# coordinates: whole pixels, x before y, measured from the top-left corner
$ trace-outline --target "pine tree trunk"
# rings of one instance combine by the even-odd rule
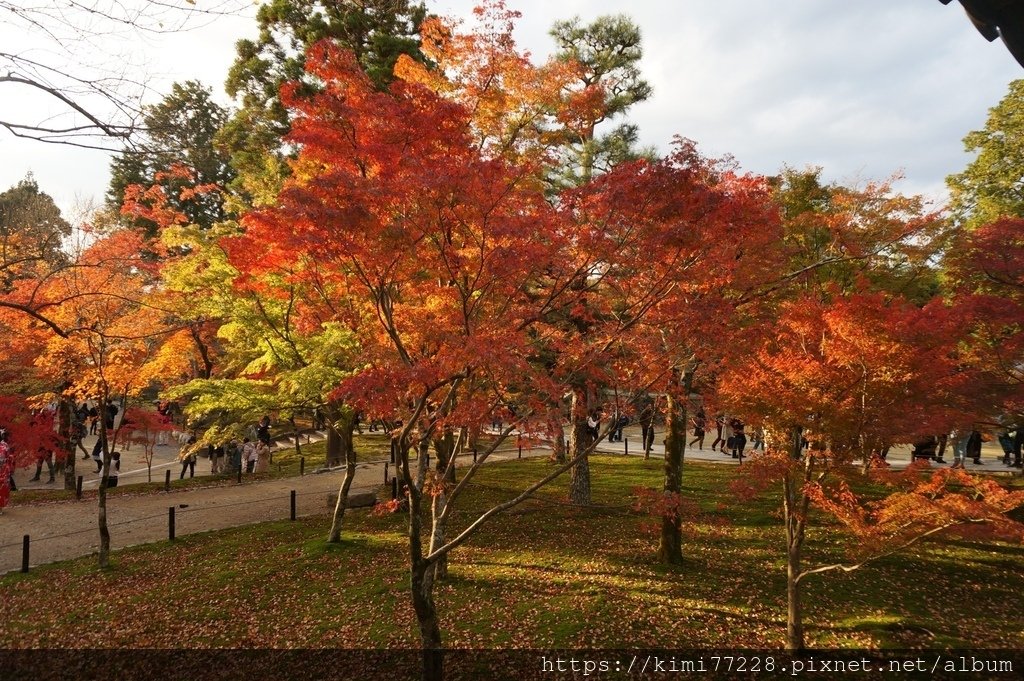
[[[346,469],[344,477],[339,489],[328,539],[329,543],[340,543],[344,516],[347,506],[349,492],[353,482],[356,470],[356,456],[353,443],[353,433],[355,422],[355,412],[350,410],[338,414],[339,418],[329,424],[328,435],[335,433],[338,442],[344,453]]]
[[[588,406],[586,396],[583,389],[573,389],[570,413],[570,426],[569,459],[574,460],[592,445],[593,439],[588,430]],[[589,505],[592,501],[590,480],[589,457],[585,456],[572,467],[569,488],[569,496],[572,503],[578,505]]]

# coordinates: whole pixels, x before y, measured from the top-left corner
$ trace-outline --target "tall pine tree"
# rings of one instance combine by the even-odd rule
[[[406,54],[417,60],[424,60],[419,48],[419,26],[427,15],[425,5],[408,0],[271,0],[259,8],[257,15],[259,33],[257,38],[237,42],[237,57],[226,82],[227,93],[238,101],[239,109],[223,128],[217,141],[231,153],[231,163],[239,175],[231,187],[243,204],[259,206],[272,202],[288,172],[284,159],[288,151],[282,141],[290,129],[289,114],[280,101],[280,86],[287,82],[302,82],[311,90],[317,86],[304,71],[306,50],[320,40],[328,39],[354,53],[357,61],[378,89],[384,89],[392,82],[394,65],[400,55]]]

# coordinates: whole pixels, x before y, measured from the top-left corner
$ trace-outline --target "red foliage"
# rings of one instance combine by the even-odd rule
[[[910,442],[923,435],[946,432],[969,407],[967,396],[970,377],[957,360],[958,320],[954,311],[938,301],[921,309],[879,293],[860,293],[824,301],[808,295],[782,306],[777,324],[763,327],[759,347],[745,358],[738,358],[723,370],[720,390],[727,403],[740,413],[764,423],[776,432],[776,443],[786,448],[791,427],[802,426],[808,439],[826,443],[830,455],[851,457],[899,442]]]
[[[712,516],[702,510],[696,501],[683,497],[679,494],[645,487],[635,487],[631,490],[635,500],[632,506],[634,512],[651,517],[651,521],[642,523],[641,528],[652,533],[659,532],[662,527],[662,520],[667,519],[673,522],[682,521],[683,533],[693,533],[701,524],[712,531],[723,526],[725,519],[718,516]]]
[[[37,463],[41,451],[52,451],[59,460],[66,455],[54,426],[54,414],[51,410],[33,411],[23,398],[0,394],[0,427],[7,431],[7,439],[14,457],[14,468],[31,466]]]

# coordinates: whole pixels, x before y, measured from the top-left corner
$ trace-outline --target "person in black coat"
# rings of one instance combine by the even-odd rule
[[[966,447],[966,454],[967,458],[971,458],[975,464],[981,464],[981,458],[982,436],[979,431],[973,430],[968,439]]]

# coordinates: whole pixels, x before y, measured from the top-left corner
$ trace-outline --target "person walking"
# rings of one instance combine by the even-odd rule
[[[948,434],[944,433],[937,436],[937,444],[938,442],[937,452],[934,461],[937,463],[945,464],[944,455],[947,448],[948,440]]]
[[[952,468],[964,468],[964,462],[966,457],[967,437],[958,429],[954,429],[949,435],[949,441],[951,442],[954,455],[954,460]]]
[[[981,432],[977,430],[972,430],[968,439],[966,446],[966,456],[972,459],[974,464],[979,465],[981,464],[981,449],[983,440]]]
[[[1011,464],[1011,458],[1013,451],[1013,438],[1009,428],[1002,428],[997,435],[997,439],[1004,454],[1002,461],[1003,465],[1010,466]]]
[[[1022,468],[1022,448],[1024,448],[1024,428],[1018,426],[1015,430],[1013,440],[1013,450],[1014,460],[1012,466],[1018,468]]]
[[[102,431],[91,452],[91,458],[97,467],[96,472],[99,473],[102,469],[102,455],[104,447],[106,446],[107,440],[103,432]]]
[[[94,435],[98,434],[99,422],[99,413],[96,406],[91,406],[87,413],[89,425],[89,434]]]
[[[655,438],[655,433],[654,422],[657,416],[657,404],[646,394],[643,399],[639,417],[641,428],[642,444],[642,448],[645,454],[649,453],[653,445]]]
[[[732,431],[732,445],[731,452],[732,458],[738,458],[741,462],[747,441],[744,430],[744,423],[739,419],[734,417],[729,424]]]
[[[40,446],[37,455],[37,464],[35,473],[29,482],[35,482],[40,481],[43,464],[47,465],[49,477],[47,484],[55,483],[55,478],[54,455],[52,451]]]
[[[692,447],[694,444],[698,444],[698,448],[702,451],[704,442],[706,424],[707,418],[702,407],[697,413],[692,422],[694,426],[694,438],[688,445]]]
[[[722,436],[722,432],[725,428],[725,414],[720,414],[715,417],[715,441],[711,443],[711,451],[714,452],[719,449],[719,442],[722,442],[722,451],[724,452],[726,443]]]
[[[14,453],[8,441],[8,435],[6,429],[0,427],[0,515],[2,515],[4,510],[9,502],[11,492],[13,488],[11,484],[14,467]]]
[[[189,438],[182,452],[180,459],[182,467],[179,477],[179,480],[184,478],[187,469],[189,472],[189,477],[193,479],[196,462],[195,445],[197,441],[196,435],[192,434]]]
[[[167,401],[159,401],[157,405],[157,411],[163,427],[157,432],[157,446],[165,446],[169,445],[170,432],[172,424],[172,420],[170,412],[170,403]]]
[[[723,443],[720,448],[720,451],[724,454],[733,454],[733,450],[735,442],[734,437],[733,419],[723,415]]]
[[[613,427],[608,439],[611,442],[622,442],[624,438],[623,429],[629,424],[629,419],[624,412],[616,408],[615,412],[612,417],[614,419],[613,423]]]
[[[752,447],[752,451],[755,451],[759,449],[763,452],[765,448],[764,435],[764,429],[760,426],[756,426],[753,430],[751,438]]]

